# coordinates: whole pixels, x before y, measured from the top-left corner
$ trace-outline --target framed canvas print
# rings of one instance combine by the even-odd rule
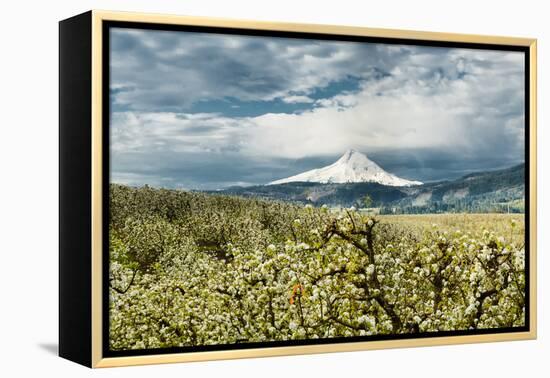
[[[89,367],[98,367],[417,346],[528,339],[536,338],[536,41],[532,39],[466,35],[335,26],[255,22],[175,16],[92,11],[60,22],[60,314],[59,355]]]

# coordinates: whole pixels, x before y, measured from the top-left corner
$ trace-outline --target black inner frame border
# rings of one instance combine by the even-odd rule
[[[102,177],[102,232],[103,236],[102,255],[102,357],[117,357],[199,352],[210,351],[233,350],[288,346],[335,344],[371,341],[417,339],[452,336],[496,334],[524,332],[530,331],[530,254],[530,165],[530,48],[525,46],[425,40],[316,33],[279,31],[205,26],[162,24],[144,22],[102,21],[102,152],[103,156]],[[165,31],[194,32],[232,35],[324,40],[405,45],[504,51],[524,52],[524,111],[525,119],[524,130],[525,152],[525,210],[524,214],[525,230],[525,325],[521,327],[513,327],[486,329],[427,332],[412,334],[396,334],[279,341],[256,342],[237,344],[225,344],[131,350],[110,350],[109,345],[109,287],[108,283],[109,271],[109,218],[110,150],[110,28],[120,28]]]

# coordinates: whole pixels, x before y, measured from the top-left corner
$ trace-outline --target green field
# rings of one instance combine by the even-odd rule
[[[370,216],[347,208],[333,214],[329,209],[220,195],[112,185],[110,189],[110,348],[117,350],[284,340],[413,333],[524,326],[525,317],[524,228],[523,214],[459,214]]]
[[[472,214],[463,213],[459,214],[430,214],[408,215],[381,215],[376,217],[382,222],[418,229],[420,231],[434,227],[441,231],[453,232],[458,231],[480,236],[484,230],[489,230],[499,235],[504,236],[509,240],[517,245],[523,245],[525,236],[524,223],[524,214]]]

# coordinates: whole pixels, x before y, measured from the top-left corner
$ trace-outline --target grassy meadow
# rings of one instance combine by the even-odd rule
[[[399,215],[380,215],[376,217],[383,223],[389,223],[415,229],[420,231],[435,227],[439,230],[445,232],[452,232],[456,231],[465,232],[475,235],[481,235],[484,230],[489,230],[508,239],[518,245],[523,245],[525,235],[524,222],[524,214],[484,214],[452,213],[448,214],[421,214]]]

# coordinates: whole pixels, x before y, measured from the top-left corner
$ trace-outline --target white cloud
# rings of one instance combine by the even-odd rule
[[[515,154],[522,144],[523,116],[521,107],[523,95],[522,62],[516,62],[512,68],[500,62],[515,59],[517,54],[502,54],[481,60],[483,54],[467,52],[452,53],[448,62],[438,62],[450,67],[457,66],[467,73],[458,81],[452,69],[424,71],[424,67],[431,67],[439,57],[415,57],[410,64],[403,65],[390,76],[363,82],[358,92],[340,94],[327,99],[317,100],[313,109],[296,114],[269,113],[254,117],[233,118],[214,113],[192,114],[166,112],[152,113],[129,112],[117,114],[113,120],[113,148],[117,150],[146,149],[169,149],[182,152],[231,150],[250,156],[269,156],[277,158],[299,158],[340,153],[351,146],[367,152],[388,149],[435,148],[459,150],[472,155],[478,148],[489,148],[488,144],[508,143],[508,150]],[[285,97],[289,103],[314,101],[304,96]],[[485,61],[496,62],[484,68]],[[421,60],[421,67],[414,64]]]
[[[147,153],[154,157],[156,151],[169,151],[185,153],[232,150],[240,149],[245,142],[250,128],[254,126],[248,119],[240,119],[225,117],[215,113],[186,114],[180,113],[162,112],[150,113],[129,111],[114,113],[111,122],[111,148],[114,154],[123,153]]]
[[[307,96],[297,95],[292,95],[290,96],[284,97],[283,96],[282,101],[289,104],[306,103],[311,103],[315,101],[311,98]]]
[[[404,65],[393,75],[374,82],[370,81],[363,84],[360,92],[316,101],[318,107],[300,114],[267,114],[251,120],[257,127],[251,128],[251,143],[247,144],[247,151],[252,154],[270,154],[292,158],[340,153],[350,147],[373,151],[400,148],[439,148],[457,150],[474,154],[477,148],[492,148],[507,142],[507,150],[515,154],[522,148],[523,116],[522,102],[523,88],[521,54],[488,53],[488,58],[479,52],[454,53],[447,65],[466,65],[467,74],[461,79],[445,77],[446,71],[432,70],[427,74],[422,67],[435,65],[434,58],[421,57],[422,66]],[[479,62],[492,62],[488,67]],[[511,61],[515,64],[502,64]]]

